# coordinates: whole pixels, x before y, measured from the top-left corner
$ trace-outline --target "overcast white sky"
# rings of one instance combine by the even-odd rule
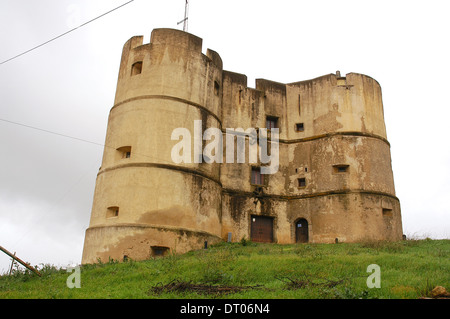
[[[340,70],[342,74],[353,72],[369,75],[381,83],[388,138],[390,142],[396,192],[402,207],[403,232],[412,237],[450,238],[450,167],[449,118],[450,58],[449,37],[450,25],[448,0],[410,1],[372,1],[228,0],[190,0],[189,32],[203,38],[203,52],[210,48],[220,53],[226,70],[247,74],[249,87],[254,87],[254,78],[263,78],[286,83],[310,79]],[[184,0],[135,1],[42,47],[0,66],[0,119],[12,121],[103,144],[109,111],[112,106],[123,44],[133,35],[144,35],[144,41],[148,43],[152,29],[164,27],[182,29],[177,23],[184,17]],[[64,266],[70,263],[80,263],[85,231],[89,224],[95,181],[104,149],[100,146],[0,121],[0,244],[33,265],[47,263]],[[42,43],[128,1],[124,0],[69,1],[65,0],[1,0],[0,5],[0,62]],[[0,274],[8,268],[11,259],[0,252]]]

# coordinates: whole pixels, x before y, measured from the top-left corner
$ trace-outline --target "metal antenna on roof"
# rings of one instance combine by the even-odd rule
[[[184,19],[178,22],[177,25],[183,23],[183,31],[187,32],[188,28],[188,10],[189,4],[188,0],[186,0],[185,3],[185,12]]]

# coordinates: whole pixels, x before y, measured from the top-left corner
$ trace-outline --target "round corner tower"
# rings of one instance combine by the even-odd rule
[[[289,186],[294,192],[289,204],[287,217],[291,222],[291,241],[302,241],[298,226],[302,223],[307,227],[309,242],[356,242],[368,240],[387,240],[394,241],[402,239],[402,225],[399,199],[396,197],[391,162],[390,145],[387,139],[384,117],[381,88],[378,82],[372,78],[363,74],[351,73],[341,76],[339,70],[336,74],[331,74],[307,81],[287,84],[287,95],[291,109],[290,124],[294,129],[290,132],[288,149],[292,157],[292,163],[285,168],[295,175]],[[297,182],[302,177],[305,182],[301,188]],[[298,122],[302,123],[302,130],[295,130]]]
[[[217,53],[209,49],[206,55],[202,54],[202,39],[188,33],[171,29],[154,29],[149,44],[143,44],[143,36],[134,36],[124,44],[114,105],[110,112],[102,164],[97,177],[90,223],[86,233],[82,263],[92,263],[101,260],[130,258],[135,259],[146,259],[155,255],[162,255],[170,251],[180,253],[199,248],[207,241],[212,243],[221,239],[221,190],[219,164],[194,163],[190,164],[175,164],[171,157],[172,140],[171,135],[174,129],[182,127],[194,132],[194,120],[201,120],[204,126],[221,128],[220,115],[221,101],[219,93],[222,85],[222,61]]]

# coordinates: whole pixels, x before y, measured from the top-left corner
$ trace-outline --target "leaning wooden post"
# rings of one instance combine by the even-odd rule
[[[13,258],[11,261],[11,265],[9,273],[10,276],[12,273],[12,272],[15,260]],[[14,257],[16,254],[16,252],[14,252]]]
[[[0,250],[2,251],[9,256],[24,266],[28,269],[32,271],[38,275],[39,276],[41,276],[41,274],[33,267],[27,263],[23,261],[19,258],[14,255],[7,250],[1,246],[0,245]]]

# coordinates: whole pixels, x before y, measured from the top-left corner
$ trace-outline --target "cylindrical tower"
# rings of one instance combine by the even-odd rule
[[[211,50],[207,51],[206,55],[202,54],[202,39],[188,33],[171,29],[154,29],[149,44],[143,44],[143,36],[134,37],[125,43],[120,66],[115,101],[109,116],[103,159],[97,178],[90,224],[86,232],[82,263],[92,263],[101,260],[130,258],[135,259],[144,259],[169,252],[183,252],[202,247],[205,241],[212,243],[221,239],[221,203],[220,164],[197,163],[193,160],[189,163],[175,164],[171,157],[171,151],[174,144],[170,134],[177,128],[184,128],[194,133],[194,120],[202,120],[202,129],[212,127],[221,129],[221,111],[222,61],[218,54]]]
[[[302,130],[292,130],[289,139],[289,149],[292,159],[288,169],[293,175],[289,187],[292,195],[287,215],[289,221],[291,241],[298,241],[298,220],[304,220],[308,228],[308,239],[313,242],[355,242],[369,240],[402,240],[402,228],[400,204],[395,192],[390,150],[385,127],[381,88],[378,82],[372,78],[363,74],[351,73],[341,77],[339,73],[325,76],[311,80],[289,84],[286,89],[291,113],[289,125],[295,128],[296,123],[302,123]],[[297,182],[301,179],[305,182],[302,186]]]

